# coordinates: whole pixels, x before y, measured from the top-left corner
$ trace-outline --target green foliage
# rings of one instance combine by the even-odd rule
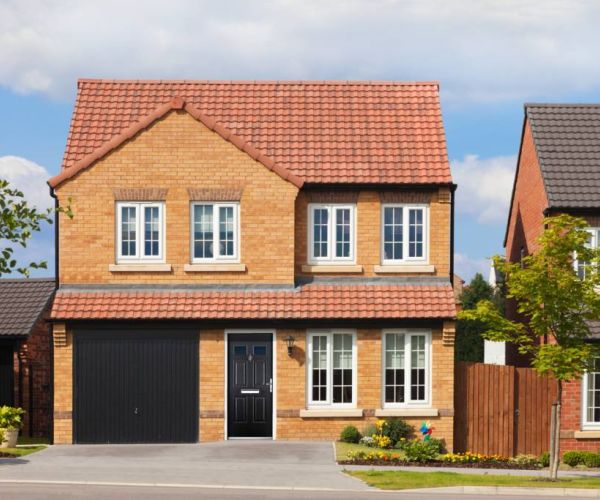
[[[351,425],[345,427],[342,431],[340,437],[340,441],[350,443],[358,443],[361,438],[360,433],[356,427]]]
[[[456,327],[457,331],[456,337],[455,356],[457,361],[482,362],[484,351],[484,341],[483,334],[486,329],[486,325],[481,321],[474,319],[458,319]],[[477,273],[462,293],[460,297],[461,306],[463,310],[467,310],[474,309],[480,301],[486,300],[497,305],[499,311],[503,310],[502,300],[500,292],[496,291],[488,284],[480,273]]]
[[[549,452],[545,452],[541,454],[538,461],[542,467],[548,467],[550,464],[550,456]]]
[[[0,241],[3,245],[0,249],[0,275],[7,274],[15,270],[23,275],[28,276],[31,269],[47,268],[47,263],[43,261],[30,263],[24,266],[19,266],[14,256],[14,246],[20,246],[24,248],[34,232],[39,232],[44,223],[53,224],[52,215],[56,210],[50,209],[41,211],[29,205],[22,192],[11,187],[7,180],[0,179]],[[73,217],[70,207],[57,209],[69,217]]]
[[[561,215],[545,219],[546,229],[539,240],[539,249],[532,255],[524,257],[520,263],[508,263],[498,257],[494,259],[495,265],[505,276],[507,298],[516,300],[518,313],[527,320],[529,326],[506,319],[491,300],[479,301],[474,309],[464,310],[459,313],[460,320],[479,321],[485,325],[486,331],[484,335],[488,340],[515,342],[522,354],[531,354],[533,368],[540,374],[549,374],[561,382],[578,379],[590,365],[594,356],[599,354],[597,348],[586,342],[589,332],[588,321],[600,319],[600,295],[595,291],[600,285],[600,249],[587,248],[589,233],[584,229],[588,226],[585,220],[566,215]],[[581,261],[586,262],[585,278],[580,280],[573,263],[574,254]],[[548,343],[539,343],[538,339],[548,337]]]
[[[407,440],[414,437],[414,427],[405,421],[401,419],[390,419],[385,421],[385,425],[383,426],[382,431],[383,435],[388,437],[393,445],[397,443],[402,439],[406,439]]]
[[[574,467],[578,465],[583,464],[585,452],[575,451],[568,451],[570,452],[565,452],[562,459],[565,464]]]
[[[584,465],[591,468],[600,468],[600,453],[598,453],[588,452],[584,457]]]
[[[378,432],[377,427],[373,424],[367,424],[364,428],[361,435],[371,437]]]
[[[407,461],[425,463],[435,460],[439,453],[436,445],[433,445],[428,442],[416,440],[406,442],[402,448]]]
[[[538,466],[540,462],[538,458],[534,455],[526,454],[520,454],[515,457],[510,459],[510,462],[518,465],[527,466]]]
[[[20,429],[23,423],[22,420],[22,416],[26,413],[23,409],[14,407],[6,406],[0,406],[0,429]]]
[[[5,438],[5,434],[4,429],[0,428],[0,444],[2,444],[4,442]]]

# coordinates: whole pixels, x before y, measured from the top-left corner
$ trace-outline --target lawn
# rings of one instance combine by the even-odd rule
[[[600,489],[600,477],[580,478],[563,478],[555,482],[549,481],[544,478],[524,476],[463,474],[450,472],[429,472],[425,473],[408,471],[372,471],[346,471],[349,475],[361,479],[371,486],[387,490],[393,490],[427,488],[459,486],[490,486],[523,487],[578,488]]]
[[[8,454],[12,455],[16,457],[20,457],[28,455],[42,450],[46,448],[46,445],[26,445],[22,446],[18,446],[17,448],[12,448],[0,449],[0,454]]]

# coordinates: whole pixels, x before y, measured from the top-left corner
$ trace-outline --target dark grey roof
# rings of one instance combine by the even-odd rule
[[[35,323],[49,303],[55,290],[55,279],[0,279],[0,336],[28,336]]]
[[[600,208],[600,104],[525,104],[525,111],[532,129],[534,141],[549,202],[549,207],[564,208]]]

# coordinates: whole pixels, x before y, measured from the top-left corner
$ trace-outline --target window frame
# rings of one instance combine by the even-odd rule
[[[581,426],[582,430],[600,430],[600,421],[597,422],[589,421],[587,417],[588,409],[588,378],[589,372],[585,372],[582,378],[581,383],[581,392]],[[600,360],[598,360],[599,367],[597,372],[591,372],[594,373],[600,373]],[[600,388],[597,389],[600,391]]]
[[[599,244],[600,236],[600,227],[588,227],[584,229],[591,235],[591,240],[592,244],[589,248],[598,248]],[[574,252],[573,257],[573,266],[576,274],[579,276],[579,261],[577,257],[577,252]]]
[[[352,265],[356,263],[356,253],[357,215],[356,204],[352,203],[308,203],[308,223],[307,227],[308,239],[307,237],[308,244],[307,259],[309,264],[316,265]],[[334,254],[337,242],[334,218],[335,211],[339,209],[350,209],[350,253],[349,257],[335,257]],[[318,209],[327,209],[329,214],[328,239],[327,243],[328,257],[315,257],[314,252],[314,212]]]
[[[235,202],[194,201],[190,203],[190,260],[193,264],[226,262],[224,263],[240,263],[240,246],[241,235],[240,218],[239,214],[240,210],[240,202]],[[195,257],[194,249],[195,245],[194,230],[195,220],[194,215],[196,206],[209,205],[213,207],[212,221],[213,237],[213,257],[209,258],[201,258]],[[219,216],[220,208],[227,208],[232,206],[233,210],[234,244],[233,243],[234,253],[232,256],[216,256],[214,250],[216,248],[220,250],[219,240],[220,242],[219,225],[220,221]]]
[[[386,409],[409,408],[430,408],[432,403],[431,398],[431,390],[433,377],[432,350],[432,331],[428,329],[382,329],[381,346],[381,400],[382,408]],[[386,368],[386,334],[405,334],[405,400],[403,403],[393,402],[386,402],[385,393],[386,386],[385,382]],[[410,398],[410,389],[412,378],[410,367],[410,339],[414,336],[422,336],[425,335],[425,399],[422,401],[418,400],[414,401]],[[409,348],[407,352],[407,345]]]
[[[166,206],[164,201],[117,201],[115,205],[116,211],[115,223],[116,241],[116,246],[115,259],[117,264],[129,264],[164,263],[166,260]],[[143,249],[145,241],[144,236],[144,214],[145,208],[158,208],[159,212],[159,254],[156,256],[147,256],[143,255]],[[136,252],[135,256],[126,256],[122,255],[122,208],[132,208],[136,208]]]
[[[380,226],[380,253],[381,265],[417,264],[421,265],[429,263],[429,204],[400,203],[381,203]],[[403,212],[402,223],[403,227],[402,232],[403,236],[402,247],[403,259],[385,259],[385,208],[402,208]],[[409,209],[419,209],[423,210],[423,257],[409,257]]]
[[[357,383],[358,379],[357,374],[358,365],[357,360],[357,337],[356,330],[350,329],[316,329],[307,331],[306,342],[306,405],[307,409],[315,409],[346,408],[351,409],[357,407]],[[336,334],[350,334],[352,337],[352,401],[349,403],[332,403],[333,389],[333,336]],[[327,387],[326,392],[327,396],[326,401],[313,401],[312,394],[313,368],[313,338],[316,336],[327,336]]]

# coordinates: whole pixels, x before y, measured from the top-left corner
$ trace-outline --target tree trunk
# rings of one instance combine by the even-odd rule
[[[553,429],[551,429],[551,444],[552,446],[550,460],[550,480],[558,480],[558,468],[560,461],[560,438],[561,416],[562,390],[562,383],[559,379],[557,382],[557,398],[556,402],[553,406],[553,413],[552,417]]]

